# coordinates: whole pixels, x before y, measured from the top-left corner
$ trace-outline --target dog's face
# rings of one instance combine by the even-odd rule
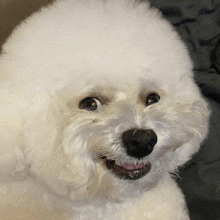
[[[138,193],[142,188],[156,183],[165,173],[172,172],[180,165],[186,162],[198,149],[207,132],[208,111],[206,104],[192,78],[191,64],[187,51],[169,24],[160,18],[158,13],[146,7],[139,17],[140,11],[133,13],[131,8],[124,10],[128,5],[117,5],[117,1],[112,1],[113,9],[106,9],[112,16],[106,18],[104,13],[97,13],[93,6],[86,8],[86,15],[82,21],[77,18],[84,12],[83,7],[73,13],[65,3],[60,3],[63,9],[68,11],[58,16],[56,10],[41,15],[37,15],[23,25],[4,47],[5,54],[2,58],[4,64],[6,80],[13,95],[7,95],[10,105],[19,106],[22,125],[22,136],[20,140],[26,159],[25,163],[29,165],[31,172],[48,183],[57,193],[75,198],[87,196],[104,196],[119,197],[124,190],[126,195]],[[119,12],[114,12],[117,7]],[[12,73],[8,77],[7,72]],[[73,7],[70,0],[69,4]]]
[[[57,133],[53,145],[54,156],[58,153],[66,160],[61,163],[56,157],[48,157],[55,162],[55,167],[51,166],[48,173],[55,169],[54,174],[62,180],[67,180],[69,187],[74,189],[71,194],[73,198],[77,197],[81,198],[89,194],[94,196],[106,194],[110,197],[122,197],[121,194],[137,193],[144,188],[153,186],[165,173],[174,172],[176,168],[184,163],[198,150],[199,146],[207,131],[207,106],[195,87],[194,83],[179,82],[177,86],[165,84],[155,81],[148,81],[147,77],[143,78],[142,75],[133,77],[126,76],[123,80],[108,76],[108,81],[104,80],[99,81],[96,77],[87,79],[83,78],[83,88],[80,82],[73,90],[72,85],[58,92],[52,101],[50,115],[52,111],[53,130],[57,126]],[[58,170],[60,166],[68,170]],[[186,88],[188,92],[184,92]]]

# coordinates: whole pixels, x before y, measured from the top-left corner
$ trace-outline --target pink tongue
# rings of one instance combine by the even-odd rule
[[[140,169],[144,168],[144,164],[140,164],[136,163],[138,164],[133,164],[123,163],[121,166],[129,170]]]

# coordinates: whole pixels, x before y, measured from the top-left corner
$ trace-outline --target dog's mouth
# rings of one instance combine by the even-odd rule
[[[103,156],[100,158],[105,159],[107,168],[111,170],[116,176],[122,179],[132,180],[136,180],[141,178],[147,174],[150,170],[151,169],[151,165],[149,161],[147,164],[140,163],[135,164],[131,163],[124,163],[121,165],[120,166],[115,163],[115,160],[111,160],[106,158],[106,157]]]

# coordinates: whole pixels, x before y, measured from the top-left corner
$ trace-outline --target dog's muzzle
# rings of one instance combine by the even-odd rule
[[[135,129],[131,130],[128,130],[122,133],[122,143],[124,148],[125,148],[128,155],[135,158],[140,159],[148,155],[152,152],[154,147],[157,142],[157,137],[156,133],[152,130],[144,130]],[[145,164],[141,163],[135,163],[137,164],[129,163],[124,163],[121,165],[116,164],[114,160],[110,160],[105,157],[101,157],[106,160],[106,164],[108,169],[110,169],[119,177],[123,179],[125,179],[134,180],[139,179],[144,176],[149,172],[151,168],[151,164],[149,162]]]

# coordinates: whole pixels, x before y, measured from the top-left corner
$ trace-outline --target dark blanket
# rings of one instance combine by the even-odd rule
[[[187,203],[190,211],[191,220],[220,220],[220,0],[151,0],[151,5],[160,9],[165,17],[172,23],[188,46],[192,58],[195,64],[194,72],[196,81],[209,102],[212,113],[210,125],[210,132],[199,153],[181,169],[179,174],[181,178],[177,179],[177,181],[186,196]],[[4,41],[15,25],[40,7],[52,1],[53,0],[36,0],[32,1],[28,0],[0,0],[0,45]]]
[[[195,80],[200,87],[202,92],[206,97],[211,109],[212,113],[210,125],[210,132],[199,153],[181,169],[179,174],[182,179],[177,179],[177,181],[186,196],[187,203],[190,211],[191,220],[220,220],[220,0],[151,0],[151,5],[152,5],[160,9],[165,17],[173,24],[187,45],[194,63]]]

